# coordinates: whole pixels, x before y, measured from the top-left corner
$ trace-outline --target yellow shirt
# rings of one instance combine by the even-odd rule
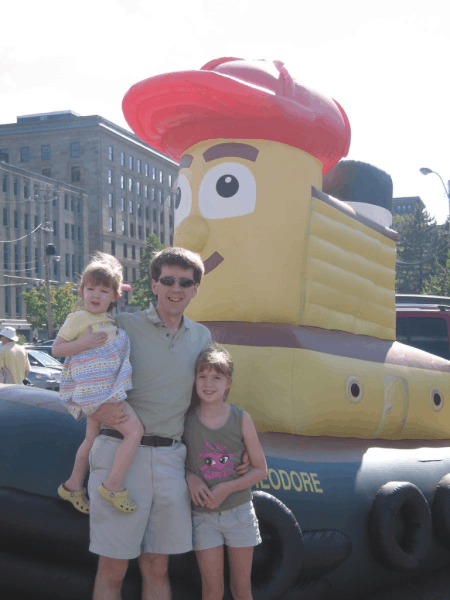
[[[2,345],[0,349],[0,369],[5,369],[7,375],[9,375],[12,383],[18,384],[22,384],[23,380],[30,369],[30,365],[28,359],[28,355],[24,347],[11,341],[11,342]]]
[[[108,342],[117,337],[117,329],[111,316],[105,312],[97,314],[93,314],[85,310],[80,310],[68,315],[63,325],[57,335],[67,341],[72,341],[82,336],[90,325],[93,333],[104,332],[108,333]]]

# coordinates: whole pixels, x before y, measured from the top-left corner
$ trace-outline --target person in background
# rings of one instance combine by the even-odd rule
[[[4,383],[23,384],[23,380],[28,374],[30,370],[30,366],[27,353],[24,347],[16,343],[19,339],[14,328],[10,326],[4,326],[0,331],[0,339],[2,346],[0,350],[0,382]]]

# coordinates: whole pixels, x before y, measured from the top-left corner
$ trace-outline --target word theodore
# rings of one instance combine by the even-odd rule
[[[292,489],[298,492],[324,493],[320,486],[321,484],[316,473],[299,472],[292,470],[290,472],[280,469],[268,468],[268,476],[258,484],[254,486],[257,489],[272,489],[277,490],[282,489],[287,491]]]

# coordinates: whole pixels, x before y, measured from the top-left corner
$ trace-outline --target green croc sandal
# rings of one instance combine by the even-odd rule
[[[120,492],[110,492],[104,488],[102,483],[98,488],[98,492],[103,498],[109,502],[117,509],[122,512],[126,514],[130,514],[134,512],[137,508],[137,504],[131,500],[128,499],[128,489]]]
[[[62,483],[58,489],[57,494],[63,499],[70,502],[78,511],[84,514],[89,514],[89,501],[86,495],[86,490],[84,487],[81,491],[72,492],[66,489]]]

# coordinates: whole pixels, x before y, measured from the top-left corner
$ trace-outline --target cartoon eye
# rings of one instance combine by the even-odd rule
[[[255,209],[256,197],[256,179],[249,168],[239,163],[227,162],[215,166],[206,173],[200,185],[199,192],[199,208],[204,217],[210,219],[220,219],[240,216],[253,213]]]
[[[212,466],[212,465],[216,464],[214,460],[212,458],[208,457],[206,459],[205,457],[205,462],[208,466]]]
[[[229,456],[227,455],[222,456],[219,460],[219,462],[222,464],[226,464],[229,460]]]
[[[190,214],[192,205],[192,192],[190,184],[188,179],[186,175],[180,174],[178,178],[178,185],[176,194],[175,205],[175,227]]]

